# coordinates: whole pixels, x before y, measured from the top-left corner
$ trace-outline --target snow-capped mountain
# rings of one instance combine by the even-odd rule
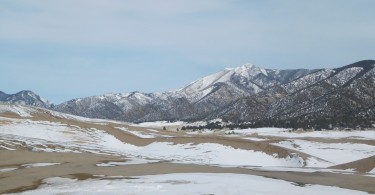
[[[49,101],[42,98],[38,95],[31,91],[25,90],[24,90],[14,94],[7,94],[1,91],[0,92],[0,102],[10,103],[15,104],[28,105],[46,108],[51,108],[52,104]]]
[[[312,71],[304,69],[290,70],[280,70],[264,69],[256,66],[252,64],[246,64],[236,68],[227,68],[224,70],[216,73],[197,80],[193,82],[185,87],[174,92],[192,101],[200,99],[204,97],[212,91],[215,87],[224,83],[246,94],[255,94],[265,89],[277,84],[283,84],[301,76],[311,72]]]
[[[115,93],[76,99],[52,107],[53,110],[93,118],[111,119],[124,121],[135,122],[166,120],[181,120],[188,121],[209,120],[220,118],[237,123],[248,122],[262,126],[305,126],[311,124],[317,124],[340,123],[349,126],[353,124],[368,126],[375,123],[375,60],[365,60],[335,69],[308,70],[304,69],[288,70],[279,70],[263,69],[251,64],[246,64],[236,68],[228,68],[216,73],[197,80],[182,88],[176,90],[160,93],[144,93],[140,92],[124,93]],[[5,102],[25,104],[48,108],[52,105],[30,91],[23,91],[13,95],[0,92],[0,100]]]
[[[218,117],[237,122],[256,121],[274,125],[277,120],[289,122],[289,126],[307,126],[313,123],[322,126],[334,123],[344,123],[344,126],[354,126],[358,125],[367,126],[371,126],[372,122],[375,118],[375,61],[371,60],[365,60],[350,65],[335,69],[323,69],[296,79],[288,83],[274,86],[255,95],[242,98],[220,110],[212,113],[207,119]]]
[[[205,117],[211,113],[231,103],[238,98],[254,95],[272,86],[286,83],[302,76],[317,71],[304,69],[290,70],[279,70],[263,69],[251,64],[246,64],[236,68],[228,68],[224,70],[197,80],[182,88],[177,90],[161,93],[146,93],[136,92],[130,93],[108,94],[103,95],[71,100],[54,107],[55,110],[88,117],[114,119],[135,122],[162,120],[197,120]]]

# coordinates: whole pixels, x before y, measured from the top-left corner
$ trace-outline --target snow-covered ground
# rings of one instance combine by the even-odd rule
[[[375,155],[375,146],[368,145],[364,144],[344,143],[327,143],[315,142],[303,140],[288,140],[273,144],[275,145],[303,152],[330,162],[334,164],[342,164],[354,161],[373,156]]]
[[[274,171],[293,172],[303,172],[307,173],[324,172],[335,173],[348,174],[352,174],[356,173],[356,171],[350,170],[342,170],[325,168],[307,167],[253,167],[246,166],[242,167],[245,168],[253,170],[269,171],[270,172]]]
[[[146,122],[137,124],[136,126],[145,127],[154,127],[161,128],[165,126],[179,126],[185,124],[183,121],[170,122],[166,121],[156,121],[154,122]]]
[[[58,165],[62,163],[27,163],[29,164],[24,164],[19,166],[19,167],[16,168],[12,167],[0,168],[0,173],[3,172],[7,172],[16,170],[20,168],[27,168],[42,167],[49,166]]]
[[[308,158],[307,162],[296,155],[285,158],[279,158],[277,154],[271,155],[258,151],[235,149],[231,147],[218,144],[209,143],[193,144],[175,144],[167,142],[154,142],[146,146],[140,147],[125,143],[117,139],[104,131],[92,128],[88,129],[82,129],[76,126],[70,126],[60,123],[45,121],[34,121],[27,119],[9,119],[10,123],[0,125],[0,143],[4,149],[8,149],[13,145],[24,143],[36,151],[59,152],[85,152],[111,154],[115,154],[130,157],[136,157],[149,158],[159,160],[165,160],[180,163],[213,164],[223,166],[274,166],[303,167],[305,162],[309,167],[326,167],[349,162],[369,157],[375,155],[375,146],[363,144],[345,143],[324,143],[292,139],[273,144],[275,145],[303,152],[318,158]],[[258,128],[260,129],[234,130],[236,133],[251,134],[277,134],[281,133],[286,135],[285,129],[273,128]],[[153,133],[147,133],[127,130],[125,127],[120,129],[127,131],[142,138],[151,138],[158,137]],[[371,138],[371,133],[362,133],[362,137]],[[311,132],[317,135],[322,134],[326,134],[326,132]],[[251,138],[252,141],[262,141],[262,139],[256,138]],[[353,130],[352,134],[359,135],[362,131],[357,132]],[[292,138],[295,133],[291,133]],[[342,132],[347,134],[351,132]],[[337,135],[333,133],[329,135]]]
[[[189,131],[186,131],[187,134],[194,135],[200,135],[198,134],[206,135],[215,133],[215,131],[206,129],[202,129],[204,130]]]
[[[10,113],[14,113],[22,117],[31,117],[31,113],[33,112],[33,109],[20,105],[4,104],[0,104],[0,113],[4,113],[8,112]]]
[[[105,125],[109,123],[118,124],[129,124],[129,123],[118,121],[111,120],[107,119],[100,119],[88,118],[69,114],[63,113],[58,112],[37,107],[27,106],[15,104],[1,104],[0,102],[0,113],[13,113],[18,115],[21,117],[32,117],[33,113],[38,113],[42,112],[47,113],[54,117],[60,118],[69,119],[85,122],[87,122]]]
[[[154,142],[144,147],[140,147],[125,143],[117,139],[104,131],[92,128],[90,129],[84,129],[74,126],[69,126],[59,123],[44,121],[37,121],[14,119],[13,123],[5,124],[0,126],[0,142],[12,144],[23,143],[37,151],[56,152],[86,152],[112,154],[122,155],[128,157],[137,157],[168,160],[173,162],[182,163],[211,164],[223,166],[240,166],[244,165],[261,166],[278,166],[299,167],[303,166],[303,160],[296,155],[285,158],[279,158],[277,154],[269,155],[263,152],[257,151],[238,149],[223,145],[210,143],[194,144],[176,144],[165,142]]]
[[[267,139],[258,138],[254,137],[246,137],[243,139],[245,139],[253,141],[267,141]]]
[[[19,169],[17,168],[1,168],[0,170],[0,174],[2,172],[7,172]]]
[[[288,129],[280,128],[252,128],[250,129],[229,130],[225,131],[228,132],[233,132],[237,134],[249,135],[254,134],[259,134],[257,135],[264,134],[277,134],[281,132],[286,132],[290,131]]]
[[[150,163],[161,162],[157,160],[152,160],[140,158],[132,158],[132,159],[124,161],[125,162],[112,162],[100,163],[96,164],[96,166],[103,167],[120,166],[124,165],[139,164],[145,164]]]
[[[82,129],[77,126],[67,126],[69,125],[54,122],[44,121],[34,121],[27,119],[11,119],[11,123],[0,125],[0,143],[0,147],[7,149],[4,145],[13,146],[24,144],[26,145],[35,151],[58,152],[81,152],[104,153],[115,153],[115,150],[111,150],[111,148],[116,148],[120,144],[126,145],[109,134],[104,131],[92,128],[88,129]]]
[[[135,131],[128,130],[128,128],[122,127],[117,127],[117,129],[119,129],[123,131],[127,132],[141,138],[155,138],[157,137],[156,134],[148,133],[143,132]]]
[[[357,130],[348,131],[329,130],[325,131],[313,131],[298,133],[293,132],[281,131],[276,133],[272,132],[263,132],[258,135],[278,136],[291,138],[312,137],[321,138],[332,139],[349,138],[356,139],[360,139],[375,140],[375,131],[373,130],[365,130],[361,131]]]
[[[371,140],[375,140],[375,130],[367,130],[359,131],[361,130],[341,131],[337,130],[315,131],[306,131],[296,132],[292,131],[291,133],[289,129],[279,128],[254,128],[252,129],[231,130],[227,130],[224,132],[232,132],[232,131],[237,134],[244,135],[249,135],[256,134],[262,136],[272,136],[292,138],[313,137],[317,138],[336,139],[345,138],[362,139]]]
[[[147,146],[136,149],[130,152],[134,155],[145,156],[151,158],[169,160],[173,162],[203,164],[210,164],[224,166],[240,166],[244,165],[265,166],[280,166],[299,167],[303,166],[303,159],[297,156],[290,156],[286,158],[278,158],[276,154],[270,155],[260,152],[249,150],[236,149],[218,144],[207,143],[195,145],[193,144],[179,144],[175,145],[171,143],[156,142]]]
[[[147,130],[152,132],[139,131],[131,130],[127,129],[129,128],[121,127],[116,127],[116,128],[126,132],[134,135],[141,138],[149,138],[166,137],[173,137],[171,136],[158,134],[156,133],[152,133],[154,132],[158,132],[158,131],[150,129]]]
[[[283,195],[298,194],[313,195],[317,194],[324,195],[366,194],[368,193],[335,187],[318,185],[307,185],[301,186],[297,184],[285,181],[250,175],[237,174],[211,173],[175,173],[177,174],[154,175],[121,179],[90,179],[81,181],[74,179],[56,177],[45,179],[44,184],[37,189],[28,191],[21,193],[26,195],[41,194],[128,194],[217,194],[276,194]]]
[[[27,168],[40,167],[49,166],[58,165],[62,163],[31,163],[29,164],[25,164],[21,166]]]
[[[359,175],[357,171],[330,169],[326,167],[358,160],[375,155],[375,146],[364,144],[375,140],[375,131],[327,131],[305,132],[292,132],[288,129],[276,128],[262,128],[239,130],[205,130],[189,132],[188,139],[194,141],[194,137],[200,137],[196,143],[187,143],[183,140],[186,134],[173,133],[174,138],[151,128],[165,126],[174,128],[188,123],[178,122],[173,123],[163,122],[144,123],[137,126],[147,127],[137,131],[126,123],[97,119],[90,119],[49,111],[46,117],[46,121],[36,121],[31,118],[34,113],[39,111],[34,108],[15,105],[0,105],[0,113],[14,113],[22,117],[18,119],[14,118],[0,117],[0,149],[15,150],[21,148],[34,151],[55,152],[63,152],[107,154],[115,155],[118,160],[100,161],[95,162],[96,168],[101,169],[122,168],[113,166],[131,166],[135,164],[142,164],[157,163],[167,161],[175,163],[209,165],[224,167],[239,167],[263,172],[268,171],[310,173],[323,172]],[[101,179],[78,180],[63,178],[49,178],[44,180],[44,184],[37,189],[25,192],[22,194],[86,194],[90,193],[121,194],[255,194],[318,194],[366,194],[362,192],[327,186],[296,184],[285,181],[249,175],[216,173],[177,173],[173,174],[133,177],[129,178],[122,176],[97,176]],[[51,160],[46,160],[35,163],[27,162],[1,167],[0,174],[17,174],[20,169],[38,169],[42,170],[44,166],[64,166]],[[134,145],[121,141],[109,132],[100,129],[89,127],[88,123],[104,125],[110,124],[120,130],[137,136],[131,143],[144,139],[145,143],[153,142],[143,146],[144,142]],[[228,136],[250,140],[241,144],[252,144],[263,147],[267,152],[239,149],[219,144],[229,142],[236,139],[227,138]],[[288,156],[281,158],[276,153],[272,154],[267,147],[269,143],[285,148],[293,150]],[[53,117],[86,122],[79,126],[66,124],[62,121],[56,122],[47,121],[49,114]],[[205,136],[224,141],[215,143],[201,143]],[[375,168],[363,175],[367,177],[375,177]],[[305,153],[312,156],[303,159],[297,151]],[[346,138],[355,139],[354,143],[337,140]],[[319,138],[325,138],[305,140],[304,137]],[[193,134],[206,134],[203,136],[197,136]],[[330,143],[330,138],[335,140]]]
[[[112,120],[108,119],[102,119],[88,118],[74,115],[63,113],[58,112],[49,110],[47,112],[53,116],[55,117],[69,119],[85,122],[93,123],[98,124],[105,125],[110,123],[117,124],[126,125],[130,123],[125,122]]]

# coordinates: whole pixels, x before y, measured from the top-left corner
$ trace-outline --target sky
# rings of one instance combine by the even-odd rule
[[[331,68],[343,66],[363,59],[375,59],[375,0],[257,0],[95,0],[0,0],[0,92],[15,93],[21,90],[31,90],[56,104],[76,98],[102,94],[138,91],[145,92],[161,92],[180,88],[199,78],[219,71],[227,67],[237,67],[248,62],[264,68],[281,69],[308,68]]]

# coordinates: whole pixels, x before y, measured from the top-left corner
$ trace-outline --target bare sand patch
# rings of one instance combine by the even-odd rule
[[[51,118],[48,114],[44,113],[38,113],[33,115],[33,120],[48,120],[54,122],[59,122],[64,124],[77,126],[84,129],[88,129],[93,128],[103,130],[110,134],[111,134],[124,143],[128,143],[137,146],[146,146],[152,143],[157,142],[169,142],[175,144],[185,144],[190,143],[195,144],[212,143],[219,144],[232,147],[236,149],[242,149],[247,150],[260,151],[270,155],[277,154],[279,158],[284,158],[292,154],[292,153],[297,154],[304,159],[311,156],[300,152],[272,145],[266,142],[259,142],[237,138],[213,135],[197,135],[193,136],[178,132],[161,132],[165,135],[174,136],[172,137],[144,138],[139,137],[130,133],[123,131],[115,127],[123,127],[132,130],[137,131],[148,132],[147,128],[143,127],[109,123],[105,125],[86,122],[69,119],[61,118]]]
[[[0,150],[0,168],[16,167],[18,169],[6,172],[0,173],[0,193],[7,193],[24,191],[36,188],[41,184],[43,179],[54,177],[61,177],[81,179],[98,178],[103,179],[107,179],[112,176],[129,177],[175,173],[224,173],[247,174],[262,176],[277,179],[293,182],[302,186],[305,184],[316,184],[328,186],[332,186],[375,193],[375,178],[365,176],[361,173],[346,174],[325,172],[302,172],[274,171],[254,170],[246,168],[236,167],[225,167],[191,164],[184,164],[172,163],[163,161],[150,163],[130,164],[126,164],[118,166],[110,166],[103,167],[97,166],[98,163],[115,162],[126,162],[126,157],[122,156],[103,155],[88,153],[63,153],[41,152],[31,152],[29,147],[21,144],[21,146],[16,146],[13,151],[7,150]],[[186,144],[190,143],[195,144],[214,143],[239,149],[259,151],[269,154],[278,154],[279,157],[285,157],[293,153],[295,153],[305,159],[312,156],[306,154],[277,146],[272,145],[271,143],[284,140],[288,138],[273,138],[267,137],[268,141],[257,142],[243,139],[240,137],[228,137],[216,135],[189,135],[179,132],[159,131],[160,134],[172,136],[174,137],[141,138],[121,130],[115,127],[124,127],[130,130],[149,132],[146,128],[109,122],[105,124],[101,123],[89,122],[82,121],[53,116],[42,109],[41,112],[33,113],[33,118],[23,118],[38,121],[45,121],[56,122],[72,126],[80,127],[73,129],[79,131],[85,131],[93,128],[103,130],[114,136],[119,140],[123,142],[138,146],[146,146],[155,142],[169,142],[175,144]],[[375,157],[368,158],[335,167],[340,169],[355,168],[361,171],[365,172],[374,167]],[[22,168],[21,165],[31,163],[47,163],[62,163],[53,166]],[[298,139],[313,139],[310,141],[319,141],[326,143],[353,141],[348,139],[328,140],[320,138],[295,138]],[[22,118],[20,116],[7,113],[4,116],[11,118]],[[370,140],[353,140],[357,143],[364,143]]]
[[[330,168],[337,169],[342,169],[344,170],[349,169],[353,169],[356,171],[362,172],[365,173],[370,171],[375,168],[375,156],[373,156],[368,158],[367,158],[351,162],[343,164],[330,167]]]
[[[312,173],[296,172],[272,171],[260,171],[241,168],[230,168],[189,164],[179,164],[164,162],[144,164],[132,164],[120,166],[106,167],[99,167],[95,164],[99,162],[119,161],[120,157],[92,154],[55,153],[20,151],[0,151],[0,156],[4,159],[9,159],[0,163],[0,166],[11,166],[33,162],[65,162],[62,164],[43,167],[36,167],[25,169],[19,169],[1,174],[0,185],[0,193],[18,192],[37,188],[43,179],[51,177],[64,177],[81,179],[96,178],[101,177],[98,175],[111,176],[119,176],[128,177],[174,173],[225,173],[248,174],[255,175],[284,180],[297,183],[308,184],[316,184],[330,186],[336,186],[349,189],[364,191],[371,193],[375,193],[375,178],[363,176],[357,174],[347,175],[335,173],[319,172]]]

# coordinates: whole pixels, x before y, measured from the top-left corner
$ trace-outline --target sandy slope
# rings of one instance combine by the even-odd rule
[[[256,175],[288,181],[301,185],[308,184],[316,184],[328,186],[334,186],[349,189],[375,193],[375,177],[371,177],[366,173],[375,167],[375,161],[374,156],[352,162],[330,167],[336,169],[355,169],[360,172],[339,172],[328,169],[320,169],[316,171],[303,171],[303,167],[296,171],[288,171],[280,167],[273,171],[262,169],[252,168],[250,163],[248,167],[238,166],[232,166],[183,163],[174,163],[170,160],[160,159],[155,160],[142,157],[144,161],[134,162],[134,156],[127,156],[120,153],[115,153],[111,155],[96,154],[89,150],[77,150],[81,153],[63,152],[35,152],[36,147],[53,149],[53,142],[45,145],[30,145],[14,140],[14,145],[8,140],[0,139],[0,193],[19,192],[36,188],[47,178],[58,177],[77,178],[83,180],[90,178],[109,179],[108,176],[119,176],[128,177],[177,173],[228,173]],[[63,132],[69,134],[80,133],[86,133],[92,129],[102,130],[109,135],[122,142],[141,148],[157,143],[170,143],[175,145],[188,144],[198,145],[210,143],[246,151],[261,152],[270,156],[277,154],[277,158],[285,158],[291,155],[297,155],[305,161],[313,159],[325,161],[310,154],[299,151],[299,147],[291,149],[274,145],[292,140],[299,140],[322,144],[343,143],[348,144],[352,143],[359,144],[375,145],[374,140],[354,139],[350,138],[330,139],[300,136],[296,138],[292,138],[268,135],[252,135],[252,137],[263,141],[254,141],[246,139],[250,136],[242,135],[233,137],[222,135],[193,135],[182,132],[172,132],[136,126],[130,124],[112,121],[87,119],[56,113],[44,109],[29,108],[25,109],[30,115],[24,113],[23,117],[16,113],[10,111],[0,112],[0,127],[14,124],[23,120],[38,121],[45,121],[52,124],[58,124],[72,130]],[[31,163],[61,163],[48,166],[30,167],[24,166]],[[142,138],[127,131],[120,130],[123,128],[140,133],[147,134],[152,138]],[[108,162],[120,162],[119,166],[97,166]],[[192,147],[186,150],[196,150],[197,148]],[[86,142],[78,142],[78,147]],[[150,135],[158,135],[153,137]]]
[[[356,161],[351,162],[334,166],[333,166],[329,168],[338,169],[353,169],[360,172],[364,172],[365,173],[370,171],[374,169],[375,169],[375,156],[374,156],[367,158]]]
[[[248,174],[262,176],[289,181],[301,184],[317,184],[329,186],[336,186],[349,189],[365,191],[371,193],[375,193],[375,189],[373,185],[375,181],[375,178],[362,176],[357,174],[349,175],[325,172],[308,173],[300,172],[290,172],[260,171],[243,168],[230,168],[188,164],[177,164],[164,162],[141,164],[136,164],[108,167],[100,167],[96,166],[97,163],[111,161],[127,161],[120,157],[91,154],[53,153],[21,151],[0,151],[0,156],[7,160],[0,162],[0,167],[18,167],[19,169],[1,174],[0,187],[2,193],[18,192],[35,188],[41,184],[41,179],[52,177],[63,177],[83,179],[94,178],[101,178],[94,175],[117,176],[135,176],[152,175],[174,173],[229,173]],[[36,162],[57,162],[62,164],[44,167],[26,168],[22,168],[21,164],[34,163]]]

